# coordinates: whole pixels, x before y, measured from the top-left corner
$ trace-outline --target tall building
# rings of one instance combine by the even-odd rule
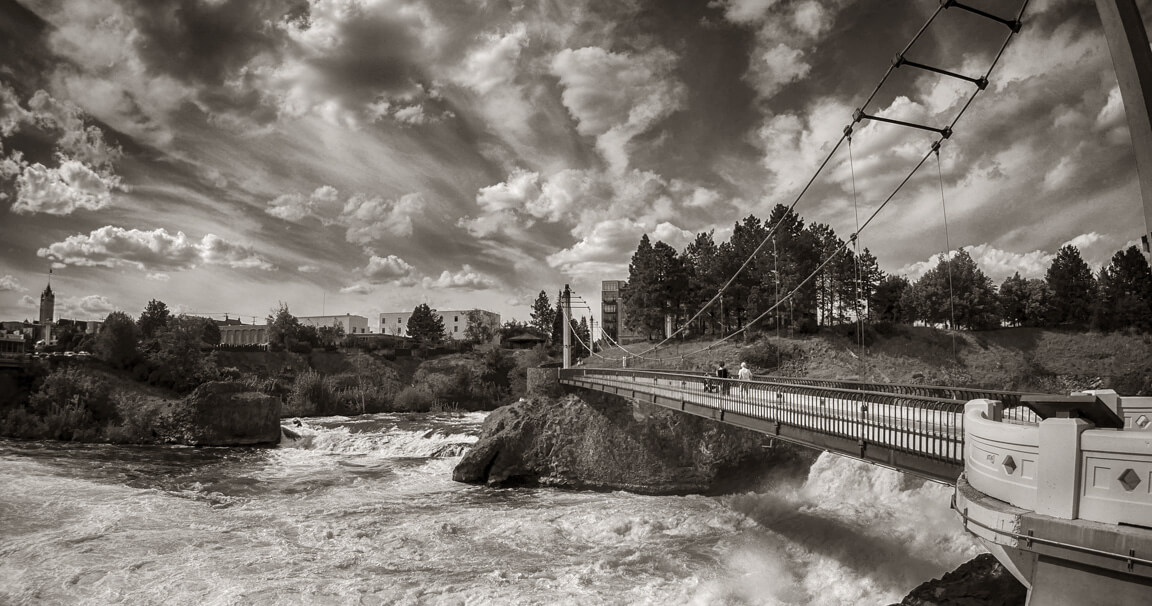
[[[40,308],[39,321],[42,326],[48,326],[54,321],[54,303],[55,299],[54,294],[49,283],[41,294],[40,301]]]
[[[602,304],[601,315],[601,329],[607,340],[619,342],[620,314],[622,303],[620,299],[621,290],[626,282],[618,280],[604,280],[602,284],[601,300]]]
[[[644,336],[631,330],[626,327],[626,307],[621,296],[627,287],[627,282],[622,280],[606,280],[602,282],[601,301],[601,325],[602,333],[611,341],[622,344],[645,338]]]
[[[433,310],[433,313],[441,318],[448,338],[454,340],[463,340],[468,324],[468,314],[474,312],[478,313],[483,323],[487,325],[495,332],[501,325],[501,315],[489,311],[477,309],[466,309],[464,310]],[[404,312],[386,312],[380,314],[380,331],[384,334],[403,336],[409,336],[407,330],[407,323],[412,314],[412,310]]]
[[[42,340],[47,344],[53,343],[52,331],[54,316],[54,311],[55,297],[49,282],[40,297],[40,311],[39,318],[40,334],[36,336]]]

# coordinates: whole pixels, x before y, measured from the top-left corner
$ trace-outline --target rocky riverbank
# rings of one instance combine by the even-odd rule
[[[491,413],[484,423],[480,440],[468,451],[453,472],[456,481],[497,486],[554,486],[577,489],[622,490],[645,494],[711,494],[756,488],[772,470],[806,470],[818,453],[773,440],[766,435],[645,404],[630,404],[618,399],[590,393],[578,396],[533,396]]]
[[[819,452],[770,439],[766,435],[658,407],[590,392],[577,395],[537,395],[497,410],[486,418],[479,441],[468,451],[454,470],[453,480],[495,486],[549,486],[575,489],[622,490],[645,494],[709,494],[762,489],[773,473],[803,474]],[[937,579],[930,580],[915,588],[898,606],[1018,606],[1024,603],[1027,590],[990,555],[984,554]]]

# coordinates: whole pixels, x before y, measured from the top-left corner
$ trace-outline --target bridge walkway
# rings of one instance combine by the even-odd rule
[[[827,450],[954,485],[964,467],[963,440],[964,407],[968,399],[932,396],[921,393],[899,393],[758,379],[753,381],[725,380],[694,373],[616,369],[572,368],[559,371],[561,384],[598,391],[702,416],[764,433],[810,447]]]

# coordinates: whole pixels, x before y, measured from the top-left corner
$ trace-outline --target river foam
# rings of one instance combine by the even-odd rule
[[[535,489],[494,489],[451,482],[451,471],[458,459],[444,449],[474,442],[484,415],[377,415],[303,420],[301,431],[313,435],[311,445],[265,449],[144,448],[0,441],[0,509],[6,524],[0,531],[0,604],[719,604],[884,604],[899,600],[911,587],[954,566],[976,551],[947,511],[948,489],[932,484],[908,484],[897,473],[823,454],[806,478],[766,478],[767,491],[722,497],[658,496]]]

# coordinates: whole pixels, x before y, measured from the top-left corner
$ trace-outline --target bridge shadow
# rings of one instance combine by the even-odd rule
[[[940,565],[911,551],[907,538],[894,531],[886,524],[869,520],[853,522],[831,517],[831,513],[813,509],[801,499],[795,499],[770,493],[748,493],[730,497],[729,506],[753,520],[763,527],[801,546],[814,555],[833,560],[863,577],[873,578],[884,585],[911,588],[942,573]],[[784,492],[794,488],[778,486]]]

